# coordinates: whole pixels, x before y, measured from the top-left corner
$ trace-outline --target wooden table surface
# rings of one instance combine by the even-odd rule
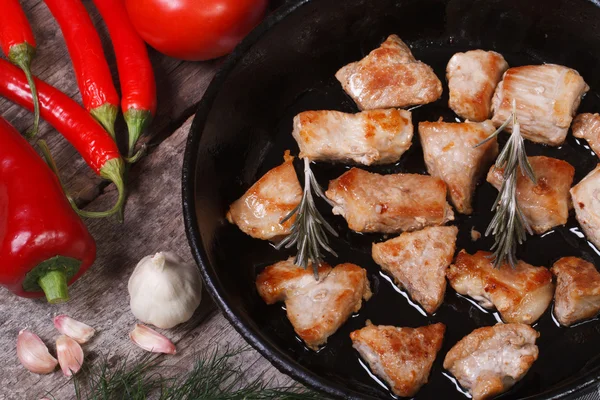
[[[51,319],[58,314],[67,314],[98,329],[95,338],[84,347],[86,365],[106,356],[112,361],[125,357],[139,358],[145,353],[131,343],[128,336],[136,321],[129,308],[127,281],[137,262],[145,255],[167,250],[176,252],[188,261],[193,262],[185,234],[182,217],[180,178],[185,142],[195,108],[220,64],[220,60],[208,62],[184,62],[166,57],[150,49],[158,90],[158,112],[146,138],[150,146],[150,154],[132,168],[129,184],[130,194],[127,205],[125,222],[121,225],[113,219],[85,220],[97,243],[98,251],[96,263],[81,279],[70,287],[71,302],[52,306],[42,299],[31,300],[18,297],[0,287],[0,399],[38,399],[50,392],[57,399],[70,399],[75,397],[73,386],[60,372],[42,376],[30,373],[21,366],[16,355],[16,340],[18,331],[26,327],[37,333],[54,353],[56,332]],[[177,344],[178,353],[173,356],[161,356],[162,363],[190,369],[198,356],[217,348],[245,346],[244,341],[217,310],[208,295],[204,293],[202,304],[190,321],[174,329],[162,332]],[[61,32],[42,0],[21,0],[35,34],[39,49],[32,68],[35,75],[58,88],[77,101],[81,99]],[[116,199],[115,187],[96,177],[66,140],[48,124],[42,123],[39,137],[47,140],[68,189],[82,207],[89,210],[108,209]],[[273,379],[274,384],[285,385],[292,383],[289,377],[281,374],[252,349],[238,358],[248,379],[262,375],[265,380]],[[31,126],[32,114],[0,98],[0,114],[22,132]],[[105,28],[91,1],[84,1],[105,45],[105,52],[118,88],[118,81],[113,51]],[[120,116],[117,127],[119,134],[126,135],[125,124]]]

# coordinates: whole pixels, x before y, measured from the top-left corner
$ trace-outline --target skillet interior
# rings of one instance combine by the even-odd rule
[[[591,88],[579,111],[600,111],[600,9],[598,4],[587,0],[343,0],[301,0],[292,2],[275,12],[231,55],[205,95],[191,129],[183,170],[184,210],[189,241],[211,293],[235,327],[278,368],[322,390],[341,397],[370,398],[390,398],[389,392],[374,381],[360,363],[347,334],[363,326],[367,318],[378,324],[417,326],[440,321],[447,325],[446,341],[433,367],[430,380],[417,395],[417,399],[465,398],[442,372],[442,359],[451,346],[476,327],[495,324],[495,317],[460,298],[449,286],[443,306],[432,318],[421,315],[384,278],[370,256],[370,243],[383,240],[383,235],[360,235],[349,231],[344,220],[323,207],[323,213],[341,235],[332,244],[340,257],[329,262],[352,262],[367,268],[375,296],[330,339],[328,345],[318,353],[309,352],[296,337],[280,306],[266,306],[258,296],[253,283],[258,270],[289,255],[276,251],[269,243],[249,238],[223,218],[229,205],[268,170],[281,162],[285,148],[297,155],[298,149],[291,135],[293,115],[307,109],[334,109],[353,113],[358,110],[333,77],[338,68],[367,54],[393,32],[412,46],[415,57],[431,65],[444,83],[444,98],[414,111],[412,122],[455,119],[447,107],[447,87],[444,78],[445,65],[454,52],[477,48],[492,49],[503,54],[511,66],[547,62],[562,64],[579,70]],[[561,398],[597,379],[599,374],[600,322],[593,321],[568,329],[556,327],[549,310],[535,327],[540,331],[540,357],[525,378],[503,398]],[[578,255],[600,265],[600,257],[579,234],[573,215],[567,225],[542,238],[532,236],[520,250],[519,256],[531,264],[549,266],[561,256]],[[457,247],[472,251],[491,248],[490,238],[471,242],[469,231],[473,227],[483,233],[491,217],[490,209],[497,192],[484,183],[476,191],[474,216],[457,218],[460,231]],[[588,148],[570,136],[565,145],[556,149],[528,143],[528,155],[543,154],[564,159],[576,167],[575,183],[596,166],[598,160]],[[411,148],[396,165],[369,169],[381,173],[401,172],[426,173],[417,134]],[[312,168],[323,187],[348,167],[321,163]]]

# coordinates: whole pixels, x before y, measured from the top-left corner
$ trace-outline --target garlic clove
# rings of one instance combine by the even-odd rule
[[[141,324],[136,324],[134,330],[130,333],[130,337],[133,342],[141,348],[149,352],[169,354],[175,354],[176,350],[175,346],[168,338],[146,326]]]
[[[56,328],[59,332],[75,340],[80,344],[88,342],[95,333],[95,329],[86,324],[76,320],[66,315],[60,315],[55,317],[53,321]]]
[[[56,341],[57,356],[62,371],[65,376],[69,377],[76,373],[81,369],[84,359],[83,351],[80,345],[73,339],[65,335],[61,335]]]
[[[31,372],[38,374],[47,374],[53,372],[58,362],[49,352],[47,347],[37,335],[26,329],[24,329],[19,332],[17,340],[17,355],[22,365]]]

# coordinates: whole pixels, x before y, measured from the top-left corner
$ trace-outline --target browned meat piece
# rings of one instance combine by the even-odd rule
[[[454,219],[452,209],[446,201],[446,185],[442,180],[429,176],[414,174],[401,174],[381,175],[353,168],[334,180],[330,181],[326,196],[334,203],[333,214],[345,216],[350,229],[359,232],[380,232],[391,233],[421,229],[426,226],[441,225]]]
[[[381,326],[369,325],[350,334],[353,345],[360,355],[369,365],[374,374],[386,381],[397,396],[410,397],[416,394],[423,385],[427,383],[432,365],[442,344],[445,331],[445,325],[441,323],[436,324],[417,328],[401,328],[390,326]]]
[[[551,272],[546,268],[532,266],[522,261],[518,262],[514,269],[506,263],[499,268],[494,268],[490,252],[479,251],[473,255],[468,254],[465,250],[461,250],[454,263],[447,271],[447,277],[451,286],[460,294],[468,296],[479,302],[484,307],[489,309],[496,308],[505,322],[532,324],[539,319],[552,300],[554,289]]]
[[[565,161],[543,156],[527,157],[537,178],[537,184],[533,183],[527,176],[519,174],[517,181],[517,196],[518,202],[533,231],[538,234],[542,234],[556,226],[563,225],[567,222],[569,211],[572,207],[569,194],[575,172],[574,167]],[[489,171],[487,179],[496,189],[500,189],[503,178],[503,170],[492,167]]]
[[[449,106],[456,114],[465,119],[473,121],[484,121],[490,117],[493,94],[504,73],[509,67],[502,55],[493,51],[473,50],[454,54],[447,65],[446,74],[450,91]]]
[[[398,108],[430,103],[438,99],[442,93],[442,87],[441,82],[430,67],[414,58],[409,47],[396,35],[390,35],[383,44],[361,60],[347,65],[342,68],[336,73],[336,77],[341,83],[344,89],[356,103],[361,110],[393,108]]]
[[[600,184],[600,165],[599,165],[576,185],[571,190],[572,201],[576,212],[576,216],[587,237],[595,246],[600,248],[600,196],[599,192]]]
[[[554,313],[559,322],[565,326],[569,326],[577,322],[594,317],[600,312],[600,274],[593,264],[579,258],[573,257],[564,257],[557,261],[550,270],[557,277],[557,284],[555,298]]]
[[[381,266],[383,270],[392,275],[399,286],[404,287],[413,299],[422,305],[428,313],[433,314],[442,303],[446,288],[445,272],[454,257],[456,237],[459,229],[453,225],[445,227],[428,227],[416,232],[406,232],[395,238],[382,243],[372,244],[372,255],[375,262]]]
[[[505,74],[502,82],[498,85],[493,100],[493,121],[498,127],[507,120],[512,112],[512,103],[515,99],[517,106],[517,115],[523,137],[532,141],[555,146],[562,144],[565,139],[572,120],[580,103],[582,96],[590,89],[577,71],[560,65],[544,64],[510,68]],[[507,126],[507,131],[511,132],[512,122]]]
[[[495,138],[475,149],[474,146],[484,140],[496,130],[494,126],[489,120],[482,123],[467,123],[423,122],[419,123],[419,134],[428,171],[431,175],[441,178],[447,184],[451,201],[459,213],[472,214],[472,199],[478,180],[483,176],[498,154],[498,145]]]
[[[334,268],[324,264],[319,267],[319,281],[315,280],[311,266],[306,269],[294,265],[294,258],[277,263],[268,267],[258,276],[256,284],[259,294],[267,304],[273,304],[280,301],[284,301],[287,309],[287,315],[296,332],[305,342],[310,349],[317,350],[342,325],[353,312],[358,312],[362,305],[362,300],[368,300],[371,296],[370,286],[367,277],[366,270],[356,265],[348,263],[338,265]]]
[[[292,163],[293,158],[286,150],[285,163],[269,171],[261,178],[239,199],[232,203],[227,214],[228,221],[237,225],[245,233],[255,238],[267,240],[276,238],[289,234],[294,218],[292,218],[282,225],[280,221],[300,203],[302,196],[302,190]]]
[[[538,357],[538,347],[534,344],[540,334],[526,324],[498,324],[492,327],[485,327],[477,329],[459,341],[446,355],[443,366],[457,378],[460,384],[472,394],[473,400],[479,400],[488,399],[506,391],[523,378]]]
[[[576,116],[572,125],[573,136],[579,138],[585,139],[596,154],[596,155],[600,156],[600,114],[583,113]]]
[[[336,111],[308,111],[298,114],[294,119],[294,126],[293,135],[299,145],[301,158],[308,158],[313,161],[331,161],[354,162],[366,165],[392,163],[398,161],[404,152],[410,148],[413,135],[413,128],[410,111],[394,109],[374,110],[366,111],[355,114],[349,114]]]

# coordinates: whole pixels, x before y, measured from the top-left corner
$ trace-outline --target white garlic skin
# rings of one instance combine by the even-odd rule
[[[136,318],[145,323],[150,324],[162,329],[169,329],[190,319],[201,301],[202,281],[197,266],[185,263],[183,259],[171,252],[160,252],[152,256],[146,256],[138,263],[128,282],[131,310]]]

